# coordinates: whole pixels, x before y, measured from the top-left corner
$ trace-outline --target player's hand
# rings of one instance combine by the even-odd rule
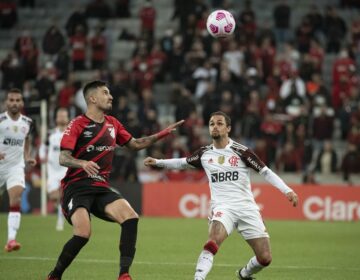
[[[153,167],[156,166],[156,159],[151,157],[148,157],[143,160],[145,161],[143,161],[145,166],[149,166]]]
[[[0,151],[0,160],[3,160],[5,157],[5,153],[1,153]]]
[[[34,158],[26,158],[25,161],[26,164],[32,166],[30,167],[34,167],[37,163],[36,159]]]
[[[95,162],[91,161],[85,161],[81,164],[82,166],[82,167],[89,176],[93,176],[98,174],[100,167]]]
[[[177,127],[181,126],[185,121],[183,120],[181,120],[177,122],[168,126],[166,129],[167,131],[171,132],[175,132]]]
[[[296,193],[292,191],[286,194],[286,195],[289,201],[292,203],[293,207],[296,207],[298,204],[298,197]]]

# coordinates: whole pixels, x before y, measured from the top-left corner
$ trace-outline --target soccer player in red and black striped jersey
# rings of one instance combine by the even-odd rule
[[[59,160],[61,165],[68,167],[68,171],[62,181],[62,208],[66,219],[73,227],[74,235],[64,246],[56,265],[46,279],[51,280],[61,279],[63,273],[89,239],[91,232],[90,213],[104,220],[118,223],[122,227],[119,246],[120,254],[120,271],[118,280],[131,280],[129,272],[135,253],[137,234],[138,215],[130,205],[121,195],[110,188],[109,179],[114,151],[116,145],[125,146],[133,150],[140,150],[148,147],[158,140],[172,133],[183,121],[175,123],[156,134],[138,139],[133,138],[118,120],[105,114],[112,109],[112,97],[106,84],[101,81],[94,81],[87,84],[83,91],[87,106],[87,111],[70,122],[61,141],[61,150]]]

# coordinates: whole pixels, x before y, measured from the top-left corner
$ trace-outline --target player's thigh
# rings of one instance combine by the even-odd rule
[[[86,209],[88,217],[90,214],[92,205],[93,205],[95,199],[95,195],[84,192],[71,191],[67,189],[65,189],[62,199],[61,204],[64,216],[68,222],[72,225],[72,216],[78,208],[82,208]]]
[[[123,198],[121,194],[111,189],[107,192],[96,198],[95,208],[92,209],[92,213],[98,217],[107,220],[119,223],[121,224],[126,220],[133,218],[138,218],[138,215],[128,202],[128,201]]]
[[[74,235],[80,236],[85,238],[89,238],[91,234],[91,225],[89,213],[87,209],[83,207],[78,207],[71,216],[71,222],[73,226],[73,231]]]
[[[209,238],[217,238],[219,242],[222,242],[226,237],[230,235],[234,228],[235,228],[236,218],[229,210],[221,208],[222,207],[217,207],[212,210],[212,216],[210,217]]]
[[[237,230],[243,237],[246,240],[261,238],[269,238],[269,235],[266,228],[259,211],[257,210],[248,210],[246,211],[240,211],[236,214],[237,216]]]

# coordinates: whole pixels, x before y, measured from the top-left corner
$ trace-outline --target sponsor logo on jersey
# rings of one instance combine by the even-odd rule
[[[240,158],[236,156],[231,156],[228,161],[232,167],[237,167],[238,165],[238,161],[239,163]]]
[[[211,182],[213,183],[220,182],[231,181],[235,181],[239,179],[239,172],[237,171],[232,171],[234,172],[228,171],[227,172],[223,172],[213,173],[211,175]]]
[[[97,181],[101,181],[104,182],[107,180],[103,179],[105,178],[99,175],[91,175],[88,177]]]
[[[95,151],[99,152],[108,151],[112,151],[116,148],[113,146],[99,146],[89,145],[88,147],[87,145],[86,151],[89,152]]]
[[[247,158],[249,163],[257,170],[261,170],[261,168],[259,164],[254,160],[250,157]]]
[[[3,142],[4,145],[13,146],[23,146],[24,140],[24,139],[7,138],[5,138]]]
[[[225,156],[219,156],[218,158],[218,162],[219,164],[223,164],[225,161]]]
[[[92,128],[96,126],[95,124],[89,124],[91,125],[87,125],[86,128]]]
[[[12,126],[12,130],[16,133],[17,133],[19,129],[18,126]]]
[[[93,133],[94,132],[88,131],[84,131],[83,135],[84,133],[84,137],[88,138],[92,137]]]

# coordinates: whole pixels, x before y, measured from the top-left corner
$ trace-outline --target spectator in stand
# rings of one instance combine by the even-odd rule
[[[260,53],[261,62],[262,70],[262,75],[263,81],[267,81],[268,77],[273,75],[273,70],[275,62],[276,50],[272,44],[271,42],[271,38],[267,37],[261,42]]]
[[[88,26],[87,19],[86,17],[84,8],[80,6],[77,6],[74,11],[68,19],[66,23],[65,28],[67,32],[67,36],[70,38],[71,36],[75,35],[76,29],[79,26],[81,26],[83,31],[85,35],[88,33]]]
[[[68,53],[68,51],[66,47],[63,47],[59,52],[56,58],[55,64],[56,68],[58,71],[58,79],[61,80],[66,80],[68,77],[70,69],[70,57]]]
[[[286,142],[284,146],[284,148],[277,159],[276,164],[276,169],[281,172],[300,172],[301,170],[302,164],[301,159],[297,150],[294,146],[294,143],[290,142]]]
[[[106,66],[107,54],[107,40],[103,32],[104,32],[104,27],[102,26],[97,26],[95,30],[95,32],[94,36],[90,39],[91,55],[91,69],[102,69]]]
[[[72,55],[71,59],[72,59],[73,70],[76,71],[81,70],[85,70],[86,68],[85,64],[86,58],[86,50],[88,43],[87,39],[82,26],[78,25],[76,28],[76,31],[74,35],[70,37],[70,44]]]
[[[315,69],[316,72],[321,73],[322,73],[323,62],[324,58],[324,50],[323,48],[317,39],[313,39],[310,43],[310,48],[309,53],[312,59]]]
[[[281,44],[285,43],[286,42],[291,39],[290,36],[290,30],[291,10],[288,4],[287,0],[281,0],[278,5],[275,6],[273,12],[273,16],[275,24],[275,31],[276,41]]]
[[[299,27],[295,30],[296,35],[297,47],[300,53],[305,54],[303,53],[308,53],[310,49],[310,43],[314,36],[314,31],[309,19],[307,17],[303,17]]]
[[[217,71],[211,64],[208,60],[205,60],[202,65],[201,65],[195,69],[194,73],[192,74],[192,78],[194,81],[196,85],[195,90],[195,98],[200,100],[205,93],[207,89],[207,85],[209,81],[210,82],[215,83],[217,79]]]
[[[107,2],[104,0],[92,0],[86,7],[86,11],[85,13],[87,18],[97,18],[106,20],[110,18],[111,16],[111,9]]]
[[[153,93],[151,89],[147,88],[148,89],[143,89],[141,93],[141,99],[139,103],[138,104],[138,111],[137,115],[140,122],[141,123],[143,124],[143,128],[146,128],[146,125],[143,123],[146,123],[149,115],[149,111],[154,111],[157,116],[157,107],[154,100]]]
[[[245,38],[247,42],[249,42],[254,41],[257,28],[256,21],[256,15],[254,11],[251,6],[251,2],[250,0],[246,0],[244,10],[240,13],[239,18],[239,20],[241,24],[241,33],[244,34]]]
[[[13,27],[14,27],[17,22],[18,18],[17,11],[17,6],[16,1],[12,0],[2,0],[0,3],[0,28],[9,29]]]
[[[348,143],[347,150],[342,160],[342,164],[341,168],[343,173],[343,179],[350,185],[352,185],[352,181],[350,177],[351,173],[359,173],[360,171],[360,154],[357,148],[354,144]]]
[[[20,6],[23,7],[27,7],[34,8],[35,6],[35,2],[37,1],[33,0],[20,0]]]
[[[156,41],[153,45],[149,55],[148,56],[148,63],[152,69],[154,73],[155,77],[155,81],[159,82],[164,80],[164,74],[165,66],[167,62],[167,57],[166,53],[162,51],[160,42]]]
[[[326,53],[333,53],[337,54],[340,50],[342,43],[346,37],[347,27],[345,22],[338,14],[336,8],[332,6],[328,6],[326,10],[326,15],[324,21],[324,31],[326,38],[327,43],[326,44]]]
[[[130,18],[131,16],[130,8],[130,4],[131,0],[116,0],[115,5],[115,16],[119,18]]]
[[[56,23],[55,23],[49,27],[46,32],[43,38],[42,45],[43,50],[45,54],[52,56],[56,56],[65,45],[65,38],[61,31]]]
[[[331,99],[329,91],[324,84],[320,74],[316,73],[314,73],[311,78],[311,80],[306,83],[306,86],[307,98],[310,103],[311,108],[315,108],[319,107],[323,105],[331,106]]]
[[[327,140],[328,141],[324,141],[324,144],[317,157],[316,162],[316,171],[320,172],[320,174],[325,175],[332,174],[330,173],[335,173],[337,170],[337,155],[334,149],[331,141]]]
[[[293,71],[290,78],[284,81],[280,89],[280,96],[282,103],[286,110],[288,114],[294,115],[298,115],[300,109],[300,105],[303,104],[306,97],[306,89],[304,81],[300,78],[297,71]]]
[[[131,110],[129,105],[129,101],[127,96],[123,95],[118,98],[116,103],[113,104],[116,106],[114,106],[112,114],[115,117],[121,122],[127,123],[128,121],[128,117],[129,113]]]
[[[347,139],[349,144],[350,143],[353,144],[357,147],[358,151],[360,151],[360,102],[358,105],[358,111],[353,113],[351,117],[351,122],[350,120],[351,126],[348,135]]]
[[[323,42],[324,19],[324,18],[316,4],[311,4],[309,7],[309,11],[306,17],[309,21],[311,26],[314,33],[314,37],[318,40],[322,42]]]
[[[299,51],[295,48],[293,43],[292,42],[288,42],[284,44],[284,60],[288,62],[290,65],[292,71],[294,71],[298,70],[300,61],[300,55]],[[291,71],[290,72],[291,74]]]
[[[223,57],[224,61],[228,64],[229,69],[235,79],[240,79],[242,74],[244,73],[244,53],[242,49],[238,46],[237,42],[233,39],[230,40],[228,50],[224,52]]]
[[[141,32],[142,36],[146,41],[150,42],[154,39],[155,33],[154,35],[155,30],[156,12],[155,8],[153,6],[152,0],[146,0],[143,6],[141,7],[139,15],[141,22]]]
[[[188,119],[191,113],[192,112],[196,110],[196,105],[192,98],[192,96],[189,90],[182,86],[179,86],[178,88],[174,90],[176,95],[176,101],[174,102],[175,108],[175,119],[177,120]],[[180,133],[183,131],[182,127],[178,129]]]
[[[1,64],[2,78],[2,89],[17,88],[22,88],[25,81],[25,70],[24,66],[22,62],[15,51],[11,51],[4,60],[3,60]]]
[[[74,75],[69,75],[69,76],[64,85],[59,91],[58,96],[58,102],[57,102],[60,108],[61,107],[68,108],[69,107],[71,103],[71,99],[75,96],[76,90],[76,88],[74,84]]]
[[[334,113],[333,109],[328,107],[325,105],[324,105],[318,109],[314,111],[314,116],[312,128],[312,132],[314,143],[314,147],[316,151],[319,151],[323,146],[323,142],[326,140],[331,140],[333,135],[334,123]]]
[[[300,64],[299,71],[299,75],[303,80],[305,83],[311,80],[312,76],[316,73],[316,67],[313,59],[309,53],[304,53],[303,56],[302,60]]]
[[[50,78],[49,71],[46,69],[42,69],[40,72],[39,76],[35,84],[35,87],[38,91],[40,100],[45,100],[49,102],[51,97],[56,94],[55,93],[55,85],[54,81]]]

